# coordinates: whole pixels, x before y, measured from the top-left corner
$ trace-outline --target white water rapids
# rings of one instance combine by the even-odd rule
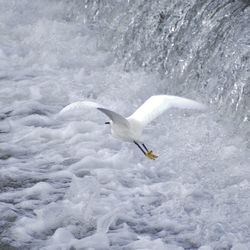
[[[209,110],[203,113],[169,110],[146,129],[145,143],[160,156],[156,161],[151,161],[143,156],[135,145],[120,142],[112,138],[104,116],[98,110],[67,118],[58,116],[58,112],[69,103],[81,100],[95,101],[121,114],[128,115],[152,94],[166,94],[168,82],[173,92],[175,72],[169,70],[170,78],[161,76],[158,71],[144,71],[139,67],[133,68],[133,60],[129,56],[129,45],[126,57],[130,70],[124,70],[123,64],[117,61],[113,50],[108,50],[108,44],[100,44],[100,30],[92,29],[75,1],[34,0],[0,0],[0,206],[0,249],[22,249],[67,250],[79,249],[146,250],[221,249],[244,250],[250,249],[250,166],[249,141],[218,116],[218,106],[208,101],[200,91],[184,86],[181,95],[208,104]],[[241,79],[247,79],[247,71],[243,71]],[[151,56],[145,52],[142,57]],[[131,41],[131,48],[136,45]],[[240,119],[247,113],[240,102],[245,113]]]

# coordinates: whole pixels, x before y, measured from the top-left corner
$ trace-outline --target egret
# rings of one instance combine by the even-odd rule
[[[147,157],[152,160],[155,160],[158,156],[154,154],[152,150],[148,150],[147,146],[145,144],[142,140],[142,134],[144,127],[161,114],[165,111],[170,108],[191,109],[200,110],[204,110],[206,107],[202,104],[193,100],[181,97],[168,95],[155,95],[146,100],[133,114],[126,118],[121,115],[102,106],[96,103],[87,101],[83,101],[75,102],[69,105],[62,109],[60,113],[63,113],[77,109],[80,109],[88,107],[94,108],[102,112],[109,117],[110,121],[105,122],[105,124],[110,124],[111,128],[111,133],[114,137],[123,141],[130,142],[134,143],[143,153]]]

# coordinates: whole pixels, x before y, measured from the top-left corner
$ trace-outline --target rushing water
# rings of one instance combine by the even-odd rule
[[[243,250],[250,249],[250,130],[249,126],[250,90],[250,12],[249,1],[206,1],[202,0],[181,1],[177,0],[153,1],[110,1],[0,0],[0,212],[0,249],[108,249],[119,250],[146,249],[165,250],[198,249],[202,250],[221,249]],[[58,112],[67,104],[80,100],[95,101],[127,116],[150,95],[168,93],[188,97],[207,104],[209,108],[205,113],[169,111],[150,125],[145,132],[145,143],[159,155],[157,162],[146,159],[134,145],[117,141],[111,137],[103,115],[97,111],[87,112],[68,117],[59,116]]]
[[[166,91],[174,93],[199,95],[206,99],[210,103],[216,103],[221,112],[226,114],[232,118],[237,119],[239,123],[248,122],[244,129],[249,128],[250,102],[250,35],[249,29],[250,15],[249,1],[245,1],[183,0],[171,0],[141,1],[117,1],[115,6],[107,1],[86,1],[88,20],[97,27],[102,36],[106,48],[111,46],[116,53],[125,63],[125,68],[131,70],[140,67],[161,73],[166,83]]]

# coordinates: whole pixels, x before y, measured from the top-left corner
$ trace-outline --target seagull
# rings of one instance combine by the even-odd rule
[[[86,101],[80,101],[72,103],[65,107],[60,111],[60,114],[77,110],[81,110],[85,108],[93,108],[98,110],[105,114],[110,120],[104,123],[109,124],[111,128],[111,133],[114,137],[123,141],[130,142],[134,143],[141,151],[146,157],[152,160],[156,160],[158,156],[154,154],[152,150],[149,150],[145,144],[142,140],[142,134],[144,127],[168,109],[173,108],[188,109],[201,110],[205,110],[206,106],[196,101],[181,97],[169,95],[154,95],[148,99],[130,116],[125,118],[125,117],[94,102]]]

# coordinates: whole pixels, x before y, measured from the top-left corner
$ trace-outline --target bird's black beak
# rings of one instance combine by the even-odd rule
[[[110,122],[105,122],[105,124],[110,124]]]

